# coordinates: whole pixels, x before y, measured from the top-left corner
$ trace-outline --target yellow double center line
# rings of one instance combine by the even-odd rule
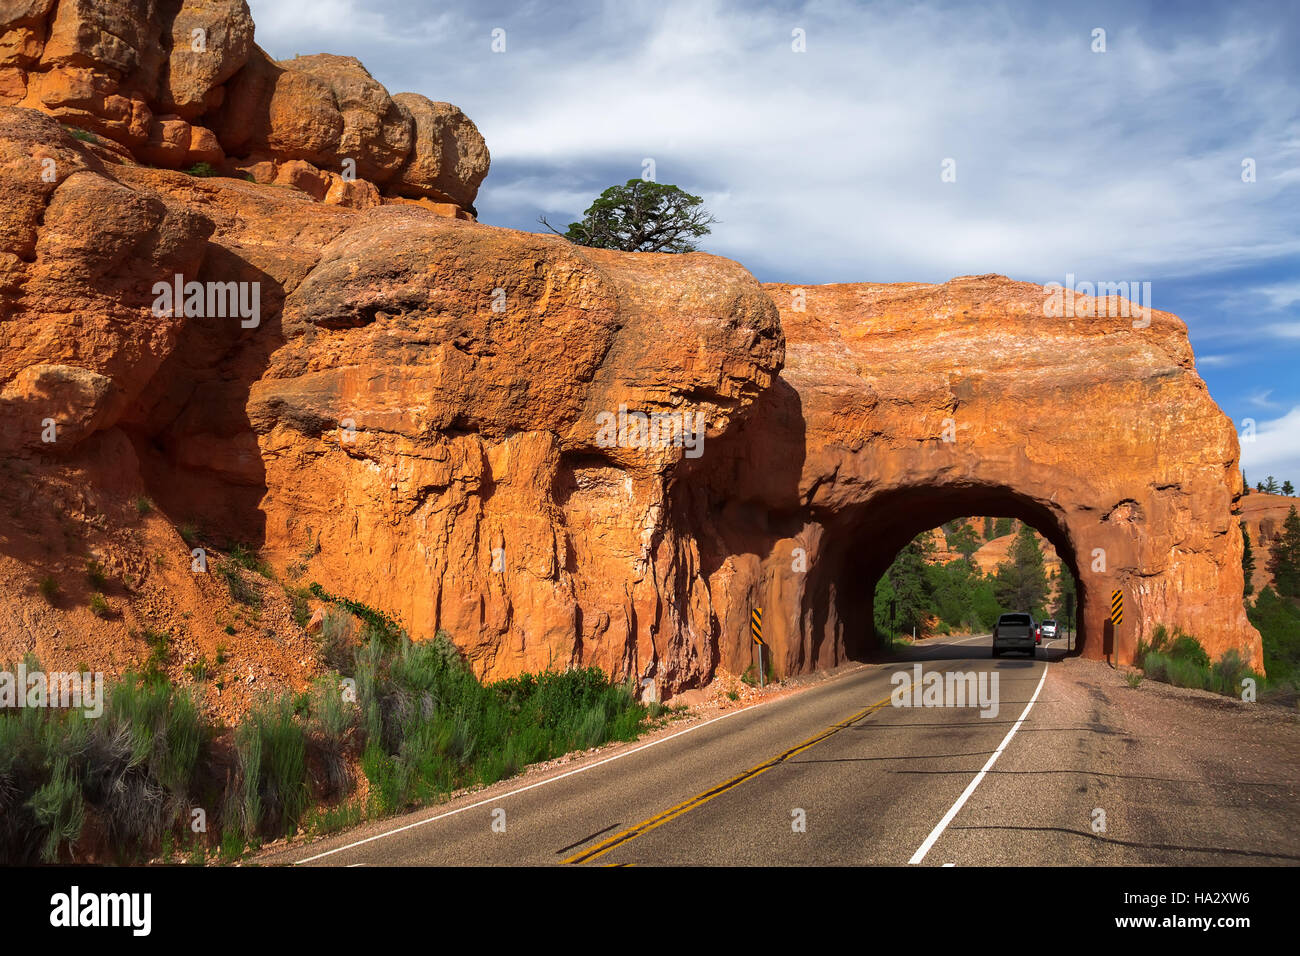
[[[640,836],[681,816],[745,782],[762,774],[882,708],[890,702],[892,694],[844,720],[831,726],[779,755],[757,765],[714,787],[563,860],[561,864],[580,864],[594,859]]]

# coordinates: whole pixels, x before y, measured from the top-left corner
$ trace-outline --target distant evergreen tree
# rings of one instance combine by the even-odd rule
[[[986,541],[991,540],[995,537],[994,530],[994,520],[992,516],[986,516],[984,519],[983,531],[984,537]]]
[[[1244,577],[1244,597],[1250,597],[1254,591],[1253,576],[1255,568],[1255,559],[1249,534],[1246,524],[1243,520],[1240,524],[1243,540],[1243,550],[1242,565]]]
[[[1281,492],[1283,495],[1290,496],[1294,495],[1294,487],[1291,482],[1288,480],[1282,483]]]
[[[897,605],[897,624],[900,632],[909,632],[915,627],[921,633],[927,616],[932,612],[932,594],[927,567],[927,558],[933,551],[932,539],[929,534],[923,534],[914,539],[902,549],[887,572]]]
[[[1275,477],[1270,475],[1264,481],[1262,489],[1265,493],[1276,494],[1280,491],[1279,486]]]
[[[1040,617],[1048,594],[1048,582],[1044,567],[1044,557],[1033,529],[1022,522],[1007,561],[998,566],[995,576],[994,591],[1000,604],[1011,611],[1026,611]]]
[[[947,538],[949,549],[958,551],[968,562],[973,553],[979,549],[979,544],[974,531],[969,523],[962,521]]]
[[[997,518],[995,524],[994,537],[1002,537],[1012,533],[1012,519],[1008,518]]]
[[[1060,587],[1053,612],[1053,616],[1061,626],[1074,631],[1077,615],[1077,587],[1073,576],[1067,568],[1063,566],[1060,578]]]
[[[1293,504],[1284,522],[1282,533],[1272,546],[1269,570],[1273,577],[1273,585],[1278,594],[1284,597],[1300,597],[1300,516]]]

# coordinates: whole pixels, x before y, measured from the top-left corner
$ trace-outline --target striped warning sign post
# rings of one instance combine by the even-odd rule
[[[759,682],[760,687],[765,686],[765,671],[763,655],[763,648],[766,646],[762,638],[762,608],[758,607],[751,612],[751,635],[754,644],[758,646],[758,660]]]
[[[1112,590],[1111,601],[1111,611],[1110,618],[1113,625],[1117,627],[1122,623],[1123,617],[1123,592],[1119,589]]]

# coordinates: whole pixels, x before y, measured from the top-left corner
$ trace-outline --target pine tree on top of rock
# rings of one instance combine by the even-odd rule
[[[676,186],[635,178],[623,185],[607,188],[585,212],[582,220],[570,224],[565,233],[558,233],[542,215],[538,220],[553,232],[579,245],[632,252],[686,253],[698,250],[695,241],[711,231],[709,226],[717,221],[702,206],[702,198],[685,192]]]

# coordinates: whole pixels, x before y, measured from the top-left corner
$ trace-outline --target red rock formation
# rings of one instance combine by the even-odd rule
[[[391,183],[391,195],[449,205],[472,213],[475,194],[489,167],[489,153],[475,125],[456,107],[407,93],[392,98],[355,58],[319,54],[276,63],[253,43],[254,25],[244,0],[98,0],[20,0],[0,7],[0,105],[20,105],[45,112],[68,124],[122,145],[142,164],[181,170],[204,162],[227,173],[285,185],[322,181],[325,188],[310,190],[315,199],[352,206],[378,205],[380,192]],[[283,171],[283,163],[311,164],[311,174]]]
[[[721,610],[722,660],[729,669],[748,659],[744,619],[751,604],[765,606],[764,623],[785,670],[798,670],[860,654],[871,624],[871,586],[900,546],[920,531],[957,516],[986,513],[1015,515],[1043,533],[1080,579],[1081,647],[1086,656],[1101,656],[1111,589],[1124,590],[1127,614],[1114,643],[1119,661],[1130,660],[1138,639],[1158,623],[1182,626],[1199,637],[1213,657],[1234,646],[1262,663],[1259,639],[1241,607],[1241,539],[1233,513],[1240,483],[1235,432],[1196,374],[1183,322],[1154,310],[1146,328],[1123,316],[1082,315],[1094,302],[1080,302],[1076,318],[1044,315],[1044,288],[995,276],[957,278],[942,285],[766,286],[780,308],[787,338],[786,395],[768,413],[765,427],[728,447],[729,460],[711,457],[700,476],[709,487],[695,513],[727,508],[741,517],[718,535],[729,544],[717,553],[731,606]],[[808,573],[791,570],[795,547],[807,553]]]

